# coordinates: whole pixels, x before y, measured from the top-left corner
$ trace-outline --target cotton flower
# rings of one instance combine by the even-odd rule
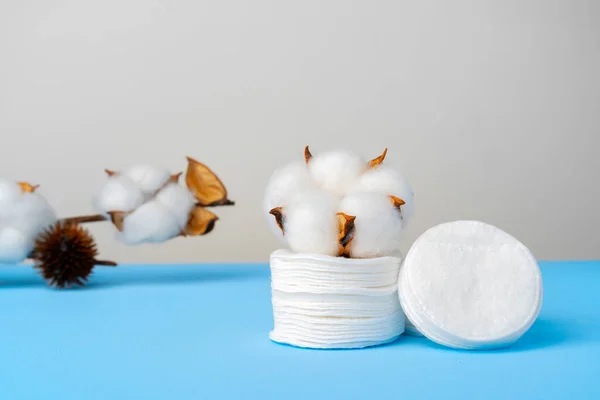
[[[41,232],[56,221],[56,215],[54,210],[43,196],[37,193],[35,187],[23,182],[19,183],[4,179],[0,179],[0,263],[19,263],[26,259],[32,251],[36,239]]]
[[[264,212],[271,214],[270,225],[287,244],[295,252],[316,253],[357,258],[364,258],[390,255],[397,250],[403,231],[414,211],[412,190],[402,175],[382,164],[387,154],[387,149],[379,156],[367,162],[360,157],[348,151],[337,150],[315,155],[306,147],[304,152],[305,166],[295,162],[288,164],[273,174],[265,191]],[[337,246],[332,244],[334,236]]]

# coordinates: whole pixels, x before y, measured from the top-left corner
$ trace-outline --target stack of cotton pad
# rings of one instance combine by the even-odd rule
[[[400,307],[397,291],[397,280],[401,259],[392,256],[367,259],[350,259],[314,254],[299,254],[284,250],[278,250],[271,254],[272,297],[274,328],[269,337],[274,341],[301,347],[316,348],[359,348],[387,343],[396,339],[404,331],[404,315]]]
[[[476,221],[456,221],[439,225],[428,230],[413,244],[404,261],[399,276],[399,297],[403,310],[419,332],[439,344],[455,348],[470,349],[488,349],[504,347],[513,343],[529,329],[539,314],[542,302],[542,282],[540,270],[535,259],[529,250],[515,238],[500,229],[485,223]]]

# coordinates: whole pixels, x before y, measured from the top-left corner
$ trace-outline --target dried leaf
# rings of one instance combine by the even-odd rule
[[[304,151],[304,155],[305,161],[308,165],[308,163],[313,156],[312,155],[309,149],[309,146],[306,146]]]
[[[111,222],[114,224],[118,231],[122,232],[124,228],[124,221],[127,216],[131,214],[131,212],[116,211],[112,211],[107,213],[110,215]]]
[[[18,182],[22,192],[25,193],[32,193],[40,186],[38,185],[32,185],[26,182]]]
[[[278,226],[282,232],[282,234],[286,234],[285,233],[283,225],[284,218],[283,209],[282,207],[277,207],[270,210],[269,213],[275,217],[276,222]]]
[[[118,172],[112,170],[106,169],[105,170],[106,174],[110,177],[117,175],[118,175]]]
[[[183,236],[188,235],[195,236],[204,235],[210,233],[214,228],[216,221],[219,220],[219,217],[210,211],[200,206],[195,206],[192,210],[189,217],[185,231]]]
[[[187,156],[188,162],[188,167],[185,178],[187,186],[195,196],[199,205],[204,206],[232,205],[235,203],[227,198],[227,191],[224,185],[218,177],[205,165]]]
[[[347,249],[354,237],[355,231],[355,216],[350,216],[341,212],[336,214],[338,221],[338,244],[339,248],[338,252],[338,256],[348,257],[348,251]]]
[[[386,156],[388,149],[386,148],[380,156],[369,161],[369,168],[373,169],[380,165],[384,160]]]
[[[398,209],[398,211],[401,211],[401,206],[405,204],[405,201],[395,196],[389,195],[390,198],[394,207]]]

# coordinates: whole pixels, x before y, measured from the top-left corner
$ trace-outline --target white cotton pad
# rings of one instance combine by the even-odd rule
[[[368,163],[360,157],[350,152],[337,150],[317,154],[308,161],[308,168],[313,179],[320,188],[329,192],[337,196],[345,196],[355,185],[360,175],[367,169]]]
[[[0,228],[0,263],[14,264],[22,261],[27,258],[28,254],[33,246],[33,241],[20,231],[17,229],[10,227]]]
[[[143,192],[138,188],[130,178],[120,174],[109,177],[107,182],[100,191],[94,198],[93,202],[95,207],[101,212],[106,213],[113,211],[121,211],[125,212],[133,210],[142,204],[145,200]]]
[[[284,217],[283,221],[284,233],[285,238],[290,248],[296,253],[315,253],[335,256],[338,252],[338,221],[336,215],[337,199],[326,192],[316,191],[297,193],[283,211]]]
[[[150,201],[140,206],[131,214],[125,217],[123,227],[123,231],[117,233],[117,239],[128,245],[136,245],[144,243],[161,243],[179,235],[181,232],[181,228],[177,220],[169,211],[166,207],[156,201]]]
[[[181,229],[182,229],[186,226],[189,219],[190,213],[196,202],[194,195],[186,188],[176,183],[171,183],[161,190],[158,193],[155,198],[156,201],[168,209],[176,220]]]
[[[423,335],[440,344],[451,347],[466,349],[488,349],[504,347],[513,343],[529,329],[539,314],[542,302],[542,278],[537,262],[529,250],[515,238],[496,227],[477,221],[454,221],[433,227],[420,236],[408,252],[399,274],[399,299],[406,315]]]
[[[392,195],[404,200],[405,204],[401,206],[401,214],[403,218],[404,226],[406,226],[409,220],[414,214],[414,197],[413,192],[410,186],[403,176],[393,169],[383,165],[381,165],[373,169],[370,169],[360,176],[352,190],[353,192],[372,191],[377,191],[382,192],[388,195]]]
[[[393,203],[391,198],[382,192],[359,192],[343,197],[337,211],[356,217],[354,222],[355,230],[354,237],[347,248],[349,255],[353,258],[371,258],[387,256],[397,251],[401,243],[403,228],[403,224],[400,213]]]
[[[170,172],[167,169],[150,165],[133,165],[123,172],[123,175],[130,179],[140,190],[146,194],[151,194],[155,192],[165,185],[171,176]]]
[[[271,209],[278,207],[286,207],[289,203],[290,199],[297,193],[311,190],[316,188],[314,183],[304,162],[291,162],[276,170],[272,175],[267,185],[264,196],[263,203],[264,214],[266,215],[269,226],[273,232],[281,241],[285,241],[284,237],[273,216],[269,213]]]

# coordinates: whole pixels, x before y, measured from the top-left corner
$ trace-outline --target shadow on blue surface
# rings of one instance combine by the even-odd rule
[[[432,349],[436,351],[455,352],[459,352],[471,354],[477,353],[478,354],[513,353],[531,351],[557,346],[561,346],[577,344],[588,341],[585,337],[577,334],[584,328],[575,322],[571,322],[564,320],[542,319],[538,319],[530,329],[514,344],[508,347],[494,350],[468,350],[454,349],[436,344],[436,343],[424,337],[418,337],[407,335],[402,335],[395,341],[385,344],[370,347],[363,349],[310,349],[274,342],[272,343],[282,346],[306,351],[327,352],[349,352],[371,350],[375,350],[380,348],[401,347],[416,347]]]
[[[507,353],[531,351],[557,346],[562,346],[575,344],[588,340],[583,336],[578,334],[583,328],[575,321],[567,321],[563,319],[553,319],[545,318],[543,319],[538,319],[528,331],[515,343],[509,347],[492,350],[478,350],[477,353],[494,353],[503,352]],[[402,336],[399,340],[382,346],[382,347],[397,346],[402,346],[408,344],[416,344],[437,350],[455,352],[464,352],[473,353],[473,350],[469,350],[453,349],[439,345],[423,337],[408,337]]]
[[[71,288],[59,289],[62,291],[103,289],[121,286],[164,285],[170,285],[175,284],[179,285],[231,281],[246,281],[258,279],[269,279],[269,268],[258,266],[251,266],[244,268],[233,268],[227,265],[196,268],[192,266],[170,266],[166,268],[162,266],[124,266],[109,268],[97,267],[85,287],[75,286]],[[7,288],[47,287],[49,285],[31,268],[27,270],[12,271],[6,274],[0,275],[0,289]]]

